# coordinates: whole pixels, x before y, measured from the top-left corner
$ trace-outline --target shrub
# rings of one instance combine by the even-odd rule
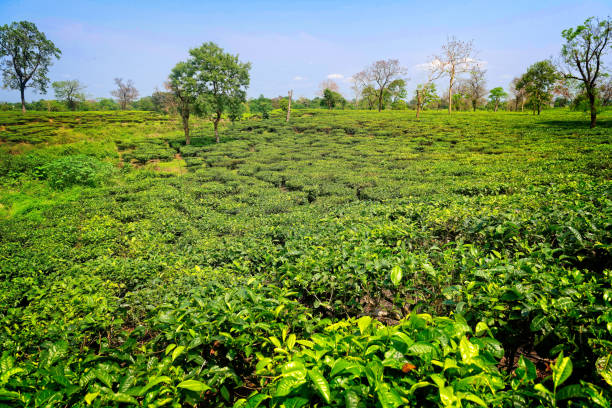
[[[101,185],[112,173],[112,167],[109,163],[102,162],[94,158],[82,155],[77,155],[57,159],[43,166],[42,169],[44,176],[52,187],[58,189],[64,189],[76,185],[80,185],[94,187]]]

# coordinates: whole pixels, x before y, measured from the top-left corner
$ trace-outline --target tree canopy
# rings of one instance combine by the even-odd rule
[[[529,97],[534,109],[534,115],[537,110],[538,116],[543,106],[551,100],[552,96],[552,90],[559,76],[555,67],[550,60],[544,60],[535,63],[529,67],[527,71],[520,79],[516,85],[517,89],[524,89]]]
[[[589,17],[581,26],[564,30],[562,36],[566,42],[562,47],[561,54],[563,62],[564,77],[582,81],[586,97],[589,101],[591,118],[590,127],[595,127],[597,111],[596,106],[596,97],[598,81],[605,69],[603,57],[609,50],[609,46],[612,35],[612,21],[608,19],[601,20]]]
[[[39,31],[34,23],[26,21],[20,22],[14,22],[9,25],[0,26],[0,69],[2,73],[4,86],[11,89],[19,89],[21,96],[22,112],[25,112],[25,88],[31,88],[44,94],[50,81],[47,75],[54,56],[58,60],[62,52],[51,41],[46,38],[45,34]]]
[[[52,83],[56,98],[60,99],[65,101],[69,109],[76,110],[77,104],[85,99],[85,93],[84,95],[85,86],[75,79],[76,80],[57,81]]]

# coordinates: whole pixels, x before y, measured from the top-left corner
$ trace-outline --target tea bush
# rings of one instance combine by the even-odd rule
[[[0,400],[0,406],[234,406],[238,407],[365,406],[517,407],[610,406],[612,378],[612,228],[610,112],[602,112],[598,129],[583,128],[580,113],[554,108],[537,117],[522,113],[466,112],[451,115],[427,110],[417,122],[411,111],[346,111],[294,110],[289,124],[279,111],[266,118],[222,123],[221,143],[215,144],[210,123],[195,119],[191,146],[185,146],[177,118],[141,112],[0,113],[7,125],[0,135]]]

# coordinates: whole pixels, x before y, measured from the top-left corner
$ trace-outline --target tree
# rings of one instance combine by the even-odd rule
[[[212,42],[208,42],[197,48],[190,50],[191,59],[187,61],[191,67],[198,97],[198,102],[202,112],[208,115],[213,122],[216,142],[219,143],[218,126],[223,113],[236,103],[246,101],[246,90],[250,82],[249,71],[251,67],[250,63],[243,63],[239,61],[238,56],[227,53],[221,48]]]
[[[521,77],[516,86],[519,89],[524,89],[529,97],[533,107],[535,116],[536,110],[539,115],[544,104],[550,102],[552,95],[552,90],[559,76],[552,62],[548,60],[542,60],[530,66],[525,74]]]
[[[342,95],[337,92],[333,91],[330,89],[325,89],[323,93],[323,98],[321,101],[321,106],[324,106],[331,110],[338,104],[344,105],[346,102],[342,96]]]
[[[178,109],[178,103],[176,98],[173,92],[169,82],[165,82],[164,86],[167,91],[161,91],[156,88],[151,97],[151,98],[155,111],[159,112],[163,112],[170,115],[177,113]]]
[[[288,104],[287,109],[286,122],[289,122],[290,118],[291,110],[291,106],[293,93],[293,89],[288,92]]]
[[[332,79],[328,79],[323,81],[319,84],[319,94],[320,96],[324,96],[324,92],[327,88],[334,92],[339,93],[339,87],[337,83],[333,80]]]
[[[117,85],[117,89],[111,91],[111,94],[118,99],[118,102],[122,110],[127,109],[127,106],[137,99],[139,95],[138,91],[135,87],[132,80],[128,80],[127,82],[123,82],[122,78],[115,78],[115,84]]]
[[[27,21],[14,22],[9,25],[0,26],[0,67],[2,71],[4,87],[20,90],[22,111],[25,114],[25,88],[31,88],[45,94],[49,81],[47,74],[53,58],[59,59],[61,52],[51,41],[47,39],[44,33],[39,32],[35,24]]]
[[[464,42],[452,37],[447,39],[447,43],[443,45],[441,54],[433,57],[430,63],[431,67],[438,78],[442,76],[448,76],[449,80],[448,97],[448,111],[450,115],[452,111],[452,94],[455,81],[459,75],[471,71],[476,64],[475,55],[472,41]]]
[[[474,112],[477,108],[486,94],[486,90],[485,86],[486,82],[485,76],[487,71],[482,69],[479,65],[475,65],[469,73],[469,77],[463,81],[463,87],[464,91],[470,100]]]
[[[179,62],[172,70],[169,76],[168,87],[174,95],[176,102],[176,107],[181,117],[185,137],[186,141],[186,145],[190,145],[190,134],[189,121],[191,113],[196,113],[196,108],[195,104],[198,94],[192,65],[186,62]]]
[[[599,88],[599,93],[602,105],[604,106],[608,106],[612,105],[612,78],[607,78],[607,80],[600,85]]]
[[[84,92],[85,86],[81,84],[78,80],[69,80],[65,81],[61,81],[53,82],[52,86],[54,90],[56,98],[65,101],[69,109],[76,111],[77,103],[85,100],[85,96]]]
[[[417,88],[415,92],[416,98],[416,118],[419,118],[420,111],[425,109],[429,105],[434,102],[438,100],[438,96],[436,92],[436,88],[435,83],[429,81],[425,83],[417,85]]]
[[[502,87],[496,87],[492,89],[491,88],[489,95],[489,100],[493,103],[494,107],[494,111],[497,112],[500,102],[502,102],[508,95],[504,90]]]
[[[378,105],[378,111],[382,111],[385,93],[388,89],[389,86],[407,72],[405,68],[400,65],[399,60],[395,59],[389,59],[385,60],[380,60],[375,62],[364,71],[365,77],[369,83],[375,87]]]
[[[193,48],[189,52],[191,57],[185,62],[177,64],[176,83],[182,86],[181,93],[185,99],[183,104],[184,108],[193,106],[198,114],[207,115],[213,123],[216,142],[219,143],[218,126],[223,114],[246,101],[246,89],[250,82],[249,73],[251,64],[239,62],[238,56],[227,53],[215,43],[208,42],[197,48]],[[183,110],[188,111],[192,108]]]
[[[583,81],[584,88],[590,107],[590,127],[595,128],[597,112],[596,106],[597,82],[604,69],[603,57],[609,50],[608,45],[612,36],[612,23],[610,19],[603,20],[588,18],[583,24],[574,29],[570,28],[562,31],[562,36],[566,42],[562,47],[561,53],[564,77]]]
[[[250,110],[257,113],[261,114],[262,119],[268,119],[270,110],[272,110],[272,106],[269,98],[265,98],[262,94],[256,99],[251,99],[249,102]]]
[[[373,86],[368,84],[363,88],[361,93],[362,97],[362,103],[364,103],[367,109],[371,110],[372,109],[373,109],[377,102],[378,95],[376,90]]]
[[[521,105],[521,113],[524,109],[524,106],[526,98],[526,92],[524,86],[523,88],[517,87],[521,79],[520,77],[515,77],[512,81],[510,85],[510,92],[514,95],[515,105],[515,111],[518,111],[519,102]]]
[[[363,90],[367,85],[368,82],[366,73],[363,71],[353,75],[350,79],[351,81],[351,88],[355,95],[355,107],[357,108],[359,104],[359,101],[362,95]]]

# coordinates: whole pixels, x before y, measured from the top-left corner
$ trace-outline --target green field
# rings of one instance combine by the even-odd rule
[[[210,122],[196,121],[191,146],[185,146],[178,119],[146,112],[0,113],[0,406],[235,406],[463,407],[608,406],[612,397],[612,112],[601,113],[596,129],[589,129],[584,114],[554,108],[539,115],[503,112],[424,112],[418,122],[411,111],[295,111],[288,125],[278,112],[269,119],[224,123],[220,144],[215,143]]]

